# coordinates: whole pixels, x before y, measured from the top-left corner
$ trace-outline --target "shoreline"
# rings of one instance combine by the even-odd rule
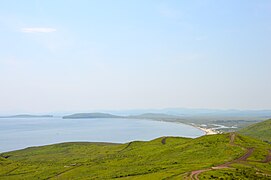
[[[212,135],[217,134],[219,133],[212,129],[203,128],[199,127],[197,128],[205,132],[205,135]]]
[[[193,123],[187,123],[175,121],[160,120],[152,119],[145,119],[144,117],[144,120],[148,120],[157,121],[165,122],[169,123],[167,122],[179,124],[180,123],[186,125],[191,126],[204,132],[205,134],[203,135],[210,135],[219,134],[219,132],[213,129],[209,128],[204,128],[197,125]]]
[[[205,135],[209,135],[220,134],[218,132],[210,128],[205,128],[198,126],[194,124],[189,124],[192,126],[196,128],[205,132]]]

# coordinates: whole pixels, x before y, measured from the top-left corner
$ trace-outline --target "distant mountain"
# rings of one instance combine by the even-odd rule
[[[54,117],[51,115],[34,115],[24,114],[20,114],[22,115],[18,115],[6,116],[0,116],[0,118],[43,118]]]
[[[141,109],[121,110],[113,111],[105,110],[101,112],[113,114],[121,116],[138,116],[144,114],[165,114],[170,115],[177,116],[181,119],[185,120],[188,122],[208,122],[216,120],[241,120],[262,121],[271,118],[271,110],[248,110],[226,109],[210,109],[190,108],[167,108],[163,109]]]
[[[143,113],[145,114],[137,115],[129,116],[129,118],[139,118],[154,119],[177,119],[181,117],[179,116],[171,115],[160,113]]]
[[[271,142],[271,119],[268,120],[254,124],[251,125],[240,130],[239,133],[245,135],[256,138],[266,141]]]
[[[95,118],[121,118],[121,116],[118,116],[106,113],[77,113],[75,114],[70,115],[66,116],[63,116],[63,119],[80,119]]]
[[[107,113],[77,113],[75,114],[70,115],[66,116],[63,116],[63,119],[74,119],[91,118],[126,118],[145,119],[152,119],[156,120],[165,119],[176,119],[181,118],[178,116],[165,114],[159,113],[146,113],[138,115],[124,116],[120,116],[114,115]]]

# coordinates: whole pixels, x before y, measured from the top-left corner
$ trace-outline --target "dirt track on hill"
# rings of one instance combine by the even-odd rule
[[[230,143],[231,145],[235,145],[234,142],[236,135],[235,133],[231,133],[230,136]]]
[[[271,151],[270,149],[268,154],[269,155],[267,155],[265,160],[261,161],[264,163],[267,163],[271,162]]]
[[[133,142],[129,142],[128,145],[118,152],[121,152],[129,148],[132,143]]]
[[[194,180],[195,179],[196,180],[200,179],[198,177],[198,175],[204,172],[212,170],[211,167],[210,169],[198,170],[191,172],[190,177],[190,178]]]
[[[247,161],[247,159],[251,156],[254,151],[254,148],[247,148],[247,152],[245,154],[238,158],[232,161],[216,166],[206,169],[199,170],[193,171],[190,174],[190,179],[195,180],[199,180],[198,176],[202,173],[208,171],[217,169],[230,168],[230,165],[234,163],[242,162],[243,161]],[[236,135],[235,133],[231,133],[230,136],[230,144],[235,146],[239,146],[234,143]],[[262,162],[270,162],[271,160],[271,150],[270,150],[268,155],[267,155],[265,160]]]
[[[167,137],[164,137],[161,141],[161,142],[163,145],[167,143],[166,142]]]
[[[192,171],[190,175],[190,178],[193,180],[199,180],[198,176],[202,173],[208,171],[218,169],[230,168],[229,166],[234,163],[240,162],[242,161],[246,161],[248,157],[250,157],[252,154],[254,150],[254,148],[249,148],[247,152],[242,156],[237,159],[230,162],[225,163],[217,166],[215,166],[211,168],[200,170]]]

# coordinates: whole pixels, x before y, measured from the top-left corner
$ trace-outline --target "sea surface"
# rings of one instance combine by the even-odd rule
[[[4,152],[21,149],[32,146],[38,146],[64,142],[76,142],[80,141],[95,142],[104,142],[125,143],[131,141],[140,140],[142,141],[154,139],[163,136],[167,136],[198,137],[204,135],[204,132],[191,126],[179,123],[175,123],[158,121],[137,119],[112,119],[108,118],[104,119],[63,119],[60,117],[54,117],[50,118],[0,118],[0,152]]]

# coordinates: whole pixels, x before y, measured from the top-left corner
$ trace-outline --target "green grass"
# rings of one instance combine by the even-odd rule
[[[249,161],[236,162],[230,165],[230,168],[228,168],[217,170],[213,170],[205,172],[199,175],[200,179],[234,179],[238,180],[263,179],[271,179],[271,163],[264,163],[260,162],[263,161],[271,148],[271,146],[265,142],[264,142],[260,140],[249,137],[244,136],[242,135],[238,135],[235,140],[235,145],[245,148],[254,148],[254,151],[251,156],[247,159]]]
[[[148,142],[138,141],[125,144],[93,143],[64,143],[38,147],[34,147],[12,152],[3,153],[1,156],[10,156],[7,158],[0,158],[0,179],[112,179],[116,178],[131,179],[181,179],[186,177],[190,171],[207,168],[237,159],[247,151],[242,147],[257,146],[257,150],[251,159],[258,159],[262,160],[266,155],[266,150],[271,149],[271,145],[255,139],[242,136],[237,136],[236,141],[240,146],[235,146],[229,143],[229,134],[219,134],[217,135],[204,136],[195,139],[176,137],[167,137],[163,145],[163,137]],[[271,164],[260,165],[252,165],[264,171],[271,169]],[[213,173],[224,173],[219,171],[212,171],[202,175],[208,176]]]
[[[260,139],[262,140],[271,142],[271,119],[258,123],[251,125],[240,130],[238,133],[248,136]]]
[[[228,169],[224,169],[213,171],[209,171],[202,174],[199,177],[204,180],[205,179],[210,179],[229,180],[250,180],[271,179],[271,176],[266,175],[263,171],[257,171],[255,168],[248,166],[240,164],[233,166],[236,168]]]

